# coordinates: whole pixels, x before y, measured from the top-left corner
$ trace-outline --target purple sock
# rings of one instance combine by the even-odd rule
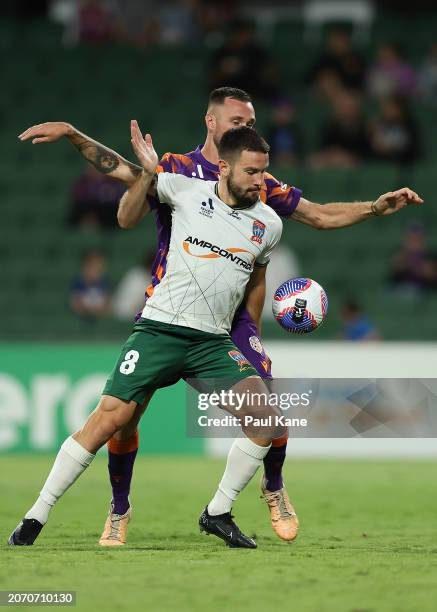
[[[138,449],[133,450],[133,451],[121,454],[114,453],[108,450],[108,456],[109,460],[108,465],[110,480],[112,487],[112,494],[113,512],[117,514],[122,515],[126,513],[130,506],[129,499],[128,499],[132,477],[134,464]]]
[[[283,488],[282,469],[286,456],[287,443],[280,446],[271,446],[263,461],[264,463],[264,468],[267,490],[273,492]]]

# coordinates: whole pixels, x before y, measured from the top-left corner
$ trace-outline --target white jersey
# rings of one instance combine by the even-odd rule
[[[229,333],[235,312],[244,297],[245,289],[254,266],[267,264],[272,251],[280,239],[282,231],[282,221],[274,211],[259,200],[250,208],[236,209],[229,206],[216,195],[216,182],[196,179],[170,173],[159,173],[157,187],[159,202],[172,208],[172,229],[165,275],[149,297],[142,312],[142,317],[163,322],[192,328],[215,334]]]

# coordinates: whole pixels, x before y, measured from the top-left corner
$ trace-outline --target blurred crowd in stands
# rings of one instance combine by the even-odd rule
[[[146,252],[141,260],[125,272],[114,290],[107,275],[108,261],[108,256],[103,250],[94,248],[84,252],[77,274],[71,280],[69,290],[69,305],[72,312],[79,317],[86,326],[92,326],[99,318],[111,316],[122,321],[131,322],[144,306],[144,297],[146,288],[151,282],[151,270],[154,259],[155,252]]]
[[[298,103],[287,96],[280,86],[284,81],[276,64],[267,51],[256,42],[253,25],[246,22],[237,22],[232,25],[227,41],[213,54],[209,70],[210,88],[226,83],[245,88],[256,98],[268,101],[272,108],[267,136],[272,148],[272,163],[307,163],[316,168],[353,167],[364,161],[384,161],[402,164],[412,164],[424,155],[419,130],[410,108],[411,98],[420,98],[427,103],[437,106],[437,42],[431,46],[428,57],[419,68],[413,66],[404,55],[401,44],[386,42],[378,47],[374,61],[369,63],[353,46],[351,34],[347,29],[335,28],[329,32],[324,49],[313,65],[302,77],[301,86],[306,86],[328,111],[327,116],[321,126],[317,151],[308,155],[300,126]]]
[[[272,162],[284,164],[307,163],[315,168],[352,167],[366,161],[386,161],[403,165],[414,163],[426,155],[419,129],[411,109],[412,98],[433,106],[437,106],[437,42],[431,44],[427,56],[417,65],[412,64],[398,41],[385,41],[377,47],[371,60],[355,48],[350,31],[345,27],[334,27],[329,31],[322,52],[310,68],[300,75],[300,82],[291,83],[281,71],[276,58],[258,39],[254,22],[241,19],[236,8],[238,3],[231,0],[189,0],[167,1],[149,0],[143,3],[136,0],[52,0],[51,16],[65,22],[65,43],[98,45],[117,42],[141,47],[152,45],[201,45],[208,58],[206,80],[208,90],[223,85],[235,86],[247,90],[258,103],[264,101],[271,106],[270,124],[266,132],[272,148]],[[310,152],[302,131],[304,104],[298,94],[303,90],[310,91],[327,113],[320,129],[318,146]],[[294,87],[298,92],[297,98],[290,98],[288,92]],[[297,57],[289,60],[303,64]]]
[[[426,134],[421,131],[417,122],[417,102],[431,109],[437,109],[437,36],[421,59],[412,61],[401,41],[386,39],[370,49],[358,46],[350,28],[337,25],[327,28],[317,56],[313,47],[308,59],[290,54],[289,62],[293,62],[292,78],[286,74],[283,62],[258,34],[257,23],[242,17],[235,0],[47,0],[49,18],[64,25],[63,44],[68,45],[127,45],[142,49],[155,45],[190,47],[204,56],[205,101],[208,91],[224,85],[237,87],[249,91],[257,105],[269,110],[261,130],[271,146],[271,164],[285,166],[305,165],[315,169],[354,168],[366,162],[399,165],[401,171],[427,157]],[[153,254],[148,253],[126,273],[115,290],[111,288],[106,275],[107,256],[98,250],[84,254],[80,269],[70,285],[70,309],[88,324],[108,314],[128,321],[142,307],[144,290],[149,281]],[[388,266],[386,289],[402,297],[416,297],[437,289],[437,255],[428,247],[429,235],[419,222],[411,222],[406,228],[403,240]],[[67,222],[70,227],[106,229],[117,227],[116,212],[124,186],[88,167],[71,187]],[[353,296],[344,300],[341,312],[342,338],[349,340],[377,340],[381,335]],[[293,251],[282,244],[274,254],[267,278],[269,296],[282,281],[299,274],[299,264]],[[307,142],[308,120],[305,111],[307,99],[321,111],[315,141]],[[271,316],[268,303],[262,317],[268,320]],[[197,142],[187,142],[187,150],[196,146]]]
[[[392,257],[389,276],[389,286],[399,296],[405,298],[419,298],[428,292],[437,290],[437,254],[429,245],[430,234],[420,222],[412,221],[408,225],[404,233],[402,244],[399,249]]]
[[[206,37],[222,32],[235,17],[237,4],[234,0],[51,0],[49,10],[49,14],[52,18],[65,24],[66,29],[64,42],[68,44],[83,43],[87,44],[120,43],[143,47],[155,44],[172,45],[190,45],[205,41]]]

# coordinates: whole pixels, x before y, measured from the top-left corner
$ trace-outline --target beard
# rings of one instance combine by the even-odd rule
[[[232,171],[227,180],[227,187],[228,191],[235,199],[240,205],[246,206],[250,206],[254,204],[258,201],[259,197],[259,191],[251,189],[244,189],[238,186],[233,180],[233,176]]]

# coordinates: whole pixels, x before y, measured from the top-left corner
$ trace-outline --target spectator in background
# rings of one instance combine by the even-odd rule
[[[108,7],[108,3],[103,0],[80,0],[78,10],[78,36],[79,42],[84,43],[99,44],[113,40],[115,35],[114,24],[114,17]]]
[[[159,13],[162,3],[157,0],[112,0],[116,17],[117,31],[119,40],[133,46],[140,47],[144,47],[159,42],[160,36],[160,28]]]
[[[277,98],[279,93],[278,84],[279,79],[277,67],[268,54],[255,40],[253,24],[245,21],[237,21],[233,25],[226,41],[213,55],[209,70],[211,90],[224,85],[243,89],[249,92],[252,96],[266,100],[271,100]]]
[[[428,56],[422,66],[419,77],[419,83],[421,95],[427,103],[437,106],[437,40],[431,44]]]
[[[364,87],[366,67],[364,60],[352,47],[351,35],[349,31],[339,28],[329,31],[325,50],[312,67],[307,76],[307,82],[314,86],[323,97],[330,98],[332,90],[340,88],[351,89],[358,91],[362,91]]]
[[[379,340],[380,336],[374,325],[363,312],[357,301],[352,298],[348,298],[343,304],[341,308],[342,328],[342,339],[349,341],[372,341]]]
[[[405,297],[413,297],[420,294],[425,291],[437,289],[437,257],[426,248],[426,236],[424,227],[419,222],[414,222],[408,226],[401,248],[392,258],[389,279],[390,286],[399,294]]]
[[[126,188],[122,183],[102,174],[92,166],[87,164],[85,171],[73,184],[71,191],[71,201],[70,210],[68,216],[68,224],[73,227],[90,228],[113,228],[118,226],[117,221],[117,211],[119,201]]]
[[[405,100],[399,97],[393,96],[380,101],[379,115],[370,124],[370,145],[373,157],[380,160],[403,164],[413,164],[420,156],[420,142],[418,129]]]
[[[155,252],[148,252],[138,264],[127,271],[119,282],[112,299],[112,311],[114,316],[121,320],[133,320],[134,316],[141,310],[144,305],[144,297],[146,288],[151,281],[151,269],[155,256]]]
[[[213,46],[214,40],[218,38],[222,39],[224,30],[236,19],[236,11],[238,7],[235,0],[197,0],[197,12],[202,31],[205,36],[205,41],[208,46]]]
[[[160,27],[160,43],[166,45],[175,45],[192,44],[199,40],[197,0],[170,0],[161,4],[159,13]]]
[[[377,62],[371,67],[368,77],[368,89],[370,94],[376,97],[385,97],[394,95],[411,96],[416,93],[417,85],[417,78],[414,68],[405,60],[401,45],[394,43],[385,43],[379,46]]]
[[[270,160],[272,164],[296,165],[303,157],[303,146],[302,133],[299,126],[296,122],[296,115],[295,108],[289,99],[282,98],[273,104],[270,123],[267,129],[267,140],[270,145]]]
[[[82,258],[81,271],[72,281],[70,289],[70,306],[73,312],[81,317],[84,321],[93,322],[98,318],[107,314],[110,306],[110,294],[109,283],[105,273],[106,267],[106,259],[103,253],[98,250],[94,249],[86,252]]]
[[[360,95],[353,91],[341,90],[334,99],[331,116],[322,128],[320,150],[311,156],[310,161],[311,165],[316,168],[349,168],[357,165],[369,156],[369,146],[367,128],[361,107],[362,103]]]

